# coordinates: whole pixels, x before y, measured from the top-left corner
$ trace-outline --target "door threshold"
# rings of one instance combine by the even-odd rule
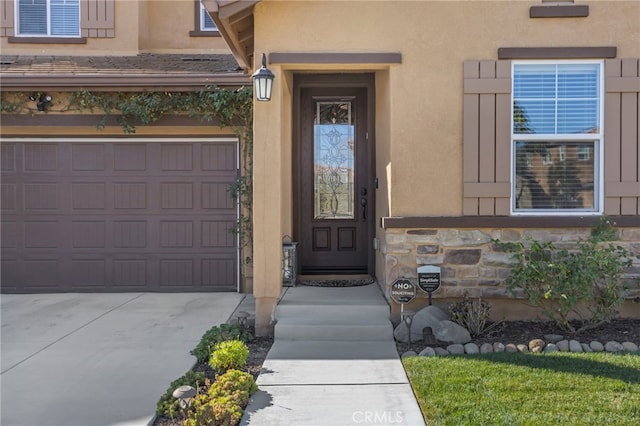
[[[320,275],[297,275],[297,281],[309,281],[332,280],[357,280],[372,279],[371,275],[367,274],[324,274]]]

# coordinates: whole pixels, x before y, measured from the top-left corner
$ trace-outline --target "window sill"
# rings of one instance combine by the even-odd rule
[[[531,6],[530,11],[530,18],[561,18],[584,17],[589,17],[589,5],[558,5],[546,6],[542,6]]]
[[[194,37],[220,37],[220,32],[216,30],[212,31],[211,31],[192,30],[194,31],[189,31],[189,36]]]
[[[8,39],[8,43],[21,43],[44,44],[87,44],[87,38],[85,37],[70,38],[64,37],[31,37],[9,36]]]

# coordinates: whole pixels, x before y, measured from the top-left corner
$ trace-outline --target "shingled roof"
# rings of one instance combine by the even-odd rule
[[[30,90],[41,87],[50,90],[74,90],[78,88],[95,89],[99,88],[140,89],[148,88],[174,90],[187,90],[208,85],[227,86],[238,86],[250,84],[250,78],[240,67],[231,54],[140,54],[135,56],[42,56],[4,55],[0,57],[0,82],[3,90]]]

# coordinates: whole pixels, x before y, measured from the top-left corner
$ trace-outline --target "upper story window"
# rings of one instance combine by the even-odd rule
[[[206,10],[202,4],[200,4],[200,31],[218,31],[217,27]]]
[[[36,36],[40,37],[44,36],[59,37],[80,37],[80,0],[17,0],[16,14],[17,20],[17,36]]]
[[[602,209],[602,169],[601,160],[603,149],[602,115],[603,101],[602,61],[565,61],[559,62],[539,61],[513,62],[512,113],[512,212],[516,214],[583,214],[587,212],[600,213]]]

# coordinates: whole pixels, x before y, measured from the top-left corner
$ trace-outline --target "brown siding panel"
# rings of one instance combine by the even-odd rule
[[[15,36],[14,25],[14,0],[0,0],[0,36],[5,37]]]
[[[639,61],[636,59],[606,60],[605,73],[606,77],[605,118],[605,213],[609,215],[640,215],[640,197],[638,193],[640,186],[640,153],[638,127],[640,120],[640,112],[638,108],[640,83]]]
[[[111,38],[115,37],[114,0],[81,0],[81,34],[83,37],[104,38]]]
[[[464,65],[464,129],[463,133],[464,155],[463,159],[464,177],[464,189],[463,214],[484,216],[505,215],[509,214],[510,180],[509,158],[510,152],[509,142],[510,138],[510,107],[511,67],[509,61],[466,61]]]

